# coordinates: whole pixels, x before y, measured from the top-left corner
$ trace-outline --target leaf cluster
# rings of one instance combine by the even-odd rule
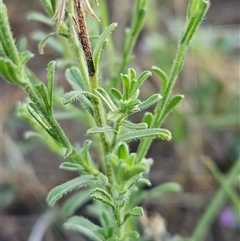
[[[143,26],[146,10],[147,0],[136,0],[131,28],[127,31],[123,51],[123,59],[120,65],[120,71],[112,75],[113,87],[108,90],[99,84],[101,54],[112,31],[116,28],[117,24],[109,24],[98,37],[92,55],[92,59],[96,72],[89,77],[87,66],[87,61],[84,57],[84,52],[72,22],[64,19],[62,13],[66,10],[69,16],[75,15],[74,0],[62,1],[61,10],[54,0],[40,0],[50,17],[59,16],[56,24],[57,31],[49,34],[43,38],[39,45],[39,50],[41,54],[47,42],[52,44],[63,56],[63,66],[67,67],[65,75],[73,90],[63,95],[62,100],[63,105],[68,106],[68,110],[77,110],[72,102],[79,101],[83,112],[90,127],[86,132],[93,137],[93,141],[87,139],[81,148],[74,147],[59,124],[54,114],[54,105],[59,98],[54,90],[56,61],[51,61],[47,67],[47,77],[48,81],[46,85],[37,78],[28,68],[26,64],[34,55],[28,51],[19,51],[13,38],[10,28],[5,5],[0,1],[0,8],[2,12],[0,20],[0,47],[1,55],[0,59],[1,75],[9,82],[17,85],[24,89],[28,95],[27,104],[18,105],[19,115],[29,121],[38,133],[28,133],[29,137],[38,136],[42,141],[46,141],[47,145],[66,160],[59,168],[66,170],[77,172],[79,176],[52,189],[47,198],[48,204],[53,205],[64,195],[76,189],[84,187],[86,191],[82,199],[78,192],[66,202],[63,207],[67,216],[72,215],[76,209],[90,198],[94,200],[95,209],[99,210],[100,226],[82,217],[73,216],[65,223],[65,227],[82,233],[91,239],[99,241],[135,240],[140,236],[137,232],[129,228],[127,220],[131,217],[137,217],[143,215],[143,209],[138,206],[140,200],[155,196],[165,192],[178,192],[182,189],[176,183],[168,183],[152,189],[148,194],[140,189],[152,185],[146,177],[152,163],[152,159],[145,159],[146,153],[153,139],[158,138],[170,141],[171,137],[170,131],[160,128],[163,121],[172,110],[182,99],[182,95],[170,96],[177,76],[182,67],[187,47],[202,19],[208,6],[207,1],[201,0],[192,0],[188,12],[186,27],[180,39],[179,48],[169,77],[156,65],[152,68],[162,81],[161,91],[142,101],[140,97],[140,86],[153,74],[149,71],[144,71],[138,75],[135,70],[131,68],[124,74],[131,59],[133,46]],[[154,114],[146,112],[141,123],[132,123],[128,117],[137,112],[145,110],[156,104]],[[33,13],[28,17],[53,25],[50,18],[40,14]],[[101,164],[92,158],[90,150],[92,141],[96,145],[100,158]],[[133,154],[129,149],[128,143],[135,140],[141,140],[138,152]],[[54,37],[59,37],[60,45],[56,43]],[[141,193],[138,201],[135,197],[137,193]],[[122,89],[117,87],[121,82]]]

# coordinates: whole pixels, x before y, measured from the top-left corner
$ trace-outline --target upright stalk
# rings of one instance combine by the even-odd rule
[[[186,55],[187,46],[185,45],[179,45],[179,47],[172,67],[171,72],[167,86],[164,96],[161,100],[156,106],[154,116],[151,125],[152,128],[156,128],[162,125],[162,124],[164,120],[163,116],[165,109],[166,106],[169,100],[172,90],[173,87],[175,83],[179,72],[180,72],[184,59]],[[139,162],[145,157],[150,146],[152,141],[151,139],[145,139],[141,141],[141,142],[138,149],[138,160]]]
[[[186,24],[183,32],[180,38],[177,53],[171,69],[170,75],[169,76],[166,90],[163,95],[163,99],[159,102],[155,109],[154,116],[150,127],[156,128],[160,126],[163,122],[167,115],[165,115],[165,111],[171,95],[172,89],[176,81],[178,75],[182,68],[186,54],[187,49],[194,34],[201,23],[202,19],[203,19],[210,4],[208,0],[200,0],[198,1],[192,0],[189,5]],[[138,161],[140,162],[145,155],[146,155],[150,145],[152,141],[151,139],[144,139],[140,144],[138,150]]]

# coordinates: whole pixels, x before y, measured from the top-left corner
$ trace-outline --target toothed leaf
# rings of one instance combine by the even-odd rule
[[[113,132],[115,130],[110,126],[106,126],[102,127],[94,127],[87,130],[87,135],[91,135],[103,133],[109,132]]]
[[[88,185],[93,179],[94,181],[94,177],[89,175],[85,175],[73,179],[53,188],[49,193],[47,197],[47,201],[49,204],[49,205],[53,206],[61,197],[74,189],[79,188],[85,185]]]
[[[158,94],[155,94],[151,96],[146,100],[142,102],[138,105],[138,108],[141,110],[143,110],[153,105],[157,102],[162,98],[162,96]]]
[[[149,138],[153,139],[160,138],[164,140],[168,140],[168,142],[171,138],[171,132],[165,129],[157,128],[151,128],[147,129],[134,131],[130,131],[119,136],[118,141],[127,142],[139,139]]]
[[[134,85],[135,86],[131,86],[130,95],[131,96],[133,96],[135,93],[146,79],[152,75],[152,73],[151,72],[146,70],[147,71],[143,71],[138,78]]]
[[[102,202],[112,207],[113,209],[114,207],[114,203],[112,197],[104,190],[100,188],[95,188],[97,189],[92,190],[90,194],[90,196],[94,199]]]

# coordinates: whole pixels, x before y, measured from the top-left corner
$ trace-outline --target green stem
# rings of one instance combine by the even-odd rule
[[[116,144],[116,141],[120,132],[120,129],[121,125],[120,125],[122,121],[123,120],[118,120],[115,125],[114,127],[114,131],[113,136],[114,134],[113,139],[111,145],[112,150]]]
[[[96,102],[93,98],[91,102],[92,103],[94,110],[94,118],[96,125],[96,126],[101,127],[106,126],[106,120],[104,110],[101,102],[96,103]],[[98,147],[99,152],[101,156],[102,165],[105,171],[107,172],[107,169],[105,161],[105,156],[109,153],[110,141],[107,133],[101,133],[100,136],[101,141],[97,141],[102,144]],[[95,90],[98,86],[98,80],[96,72],[94,75],[89,78],[90,80],[90,89],[91,93],[95,94]]]
[[[71,153],[68,158],[71,162],[78,163],[82,165],[85,169],[87,171],[93,175],[95,176],[98,175],[99,171],[93,166],[89,166],[78,154],[68,139],[64,132],[55,118],[46,111],[48,110],[45,109],[41,100],[35,92],[31,85],[27,85],[24,89],[43,115],[47,121],[50,127],[54,130],[54,134],[57,138],[57,139],[61,144],[61,145],[69,150],[72,150]]]
[[[25,85],[24,89],[29,96],[33,102],[37,107],[43,115],[46,120],[47,120],[49,125],[51,126],[54,131],[55,134],[62,145],[67,148],[72,148],[72,146],[65,134],[61,128],[59,124],[54,118],[51,114],[50,116],[49,114],[43,105],[43,102],[35,92],[33,88],[30,84],[26,86]]]
[[[72,35],[71,42],[72,47],[73,45],[74,52],[77,58],[78,64],[79,69],[82,76],[82,79],[85,85],[87,90],[94,94],[94,90],[98,87],[98,79],[96,74],[92,76],[89,77],[85,59],[85,57],[83,49],[80,45],[78,37],[74,28],[73,24],[70,24],[70,29],[73,36]],[[94,118],[96,125],[100,127],[105,125],[105,120],[103,107],[93,99],[91,100],[94,110]],[[98,143],[102,143],[97,147],[99,151],[101,158],[103,167],[105,170],[104,157],[108,152],[109,148],[109,142],[108,137],[106,133],[101,133],[103,134],[100,134],[101,141],[98,141]],[[69,5],[68,7],[69,13],[74,13],[74,1],[69,1]]]
[[[105,160],[105,156],[109,153],[110,141],[107,133],[101,133],[100,135],[100,139],[101,140],[97,139],[97,143],[102,143],[98,146],[97,146],[100,156],[101,163],[104,170],[107,174],[108,177],[111,174],[108,172],[109,168],[108,168]],[[92,99],[91,102],[93,106],[94,112],[94,120],[96,124],[96,126],[101,127],[106,126],[106,122],[104,110],[101,102],[98,102],[97,104],[96,100]],[[96,73],[88,79],[90,79],[90,89],[91,93],[95,94],[95,90],[98,86],[98,82],[97,75]]]
[[[158,128],[163,123],[164,119],[164,112],[172,91],[172,89],[176,81],[178,75],[182,67],[183,62],[186,54],[187,46],[185,45],[179,45],[175,60],[173,64],[166,90],[163,98],[157,105],[155,109],[155,113],[153,117],[153,122],[152,120],[151,128]],[[150,139],[144,139],[140,144],[138,150],[138,161],[139,163],[146,154],[151,144],[152,140]]]
[[[197,225],[192,234],[191,239],[191,240],[196,241],[201,241],[203,240],[216,217],[222,207],[228,196],[225,189],[222,185],[208,206],[200,220],[198,221]],[[232,185],[235,180],[236,177],[239,172],[240,163],[240,159],[238,159],[233,166],[230,171],[225,180],[225,187],[231,188]]]
[[[177,53],[173,64],[171,70],[166,90],[163,99],[156,105],[155,112],[151,126],[151,127],[156,128],[160,127],[167,116],[168,115],[164,115],[165,110],[167,105],[174,85],[176,81],[178,75],[182,68],[183,64],[186,54],[187,48],[193,36],[205,15],[207,10],[209,6],[209,2],[206,0],[200,0],[196,8],[197,9],[191,9],[191,14],[188,19],[185,26],[183,33],[180,38]],[[151,139],[144,139],[140,144],[138,150],[138,161],[141,161],[146,154],[152,141]]]
[[[104,115],[104,110],[101,103],[96,103],[94,100],[90,103],[92,103],[94,110],[94,118],[96,125],[96,126],[101,127],[106,126],[106,121]],[[106,169],[105,162],[104,158],[109,152],[110,143],[109,138],[107,134],[108,133],[101,133],[100,135],[101,141],[98,142],[101,143],[102,148],[100,147],[98,147],[99,151],[101,155],[102,164],[105,171]],[[103,152],[101,151],[103,148]]]

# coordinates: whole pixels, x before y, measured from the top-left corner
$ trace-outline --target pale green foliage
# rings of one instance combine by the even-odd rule
[[[77,195],[65,203],[64,208],[66,215],[72,215],[78,206],[86,202],[88,197],[93,198],[101,227],[82,217],[71,217],[65,224],[66,228],[78,231],[93,240],[101,241],[136,240],[139,236],[136,230],[132,230],[127,221],[134,221],[129,217],[137,217],[143,215],[143,209],[137,206],[139,202],[166,192],[178,192],[182,190],[177,183],[166,183],[147,191],[141,191],[142,187],[152,185],[146,177],[153,160],[144,158],[153,139],[159,138],[170,141],[171,137],[170,131],[160,128],[166,117],[182,99],[182,95],[171,96],[171,91],[178,75],[182,68],[187,48],[209,5],[207,0],[190,0],[185,28],[180,38],[178,51],[169,77],[159,67],[153,66],[153,70],[162,80],[161,90],[141,101],[140,92],[140,86],[153,74],[147,70],[138,75],[134,69],[126,70],[132,58],[132,50],[145,21],[147,0],[136,0],[131,26],[126,32],[123,49],[123,54],[117,70],[113,59],[110,58],[113,88],[109,89],[103,85],[99,85],[99,74],[101,70],[101,54],[104,47],[109,45],[109,55],[112,56],[113,44],[110,36],[112,31],[117,27],[116,23],[106,25],[107,16],[103,14],[102,18],[106,27],[97,39],[93,52],[92,60],[96,71],[93,76],[89,76],[83,49],[79,42],[76,30],[71,21],[64,21],[63,16],[56,23],[57,31],[52,33],[35,32],[35,38],[42,38],[39,47],[39,52],[43,54],[45,45],[49,44],[62,54],[61,66],[66,68],[65,75],[73,90],[62,95],[62,103],[77,116],[81,116],[88,125],[87,135],[92,135],[94,144],[97,149],[101,163],[100,168],[90,154],[91,141],[87,140],[80,149],[73,146],[58,123],[54,114],[54,102],[59,100],[59,89],[54,85],[56,61],[51,61],[47,66],[47,73],[48,85],[43,84],[28,68],[26,64],[33,54],[28,51],[19,52],[13,39],[8,20],[6,6],[0,1],[1,16],[0,25],[1,58],[0,56],[1,74],[8,82],[18,85],[25,90],[29,97],[28,103],[19,106],[19,115],[30,123],[37,132],[28,133],[28,137],[36,137],[47,144],[49,148],[67,160],[59,168],[76,172],[81,175],[52,189],[47,198],[49,204],[54,205],[64,194],[84,186],[89,192],[89,196],[85,193],[82,199]],[[49,16],[32,12],[28,17],[52,26],[51,20],[56,10],[56,0],[41,0]],[[156,105],[154,113],[146,112],[141,123],[133,123],[129,120],[129,116],[137,112],[145,110]],[[131,153],[127,143],[135,140],[142,140],[137,153]],[[74,15],[74,0],[69,0],[67,6],[63,6],[69,16]],[[73,101],[79,101],[83,108],[80,110],[73,106]],[[106,3],[104,0],[99,3],[106,7]]]

